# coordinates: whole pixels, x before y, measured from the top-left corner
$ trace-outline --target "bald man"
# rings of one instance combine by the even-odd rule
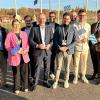
[[[45,25],[46,19],[46,15],[44,13],[40,13],[39,17],[38,18],[39,25],[38,25],[35,27],[33,27],[30,33],[29,38],[30,44],[33,50],[31,51],[33,51],[32,54],[34,62],[34,65],[33,65],[35,68],[35,80],[34,84],[33,84],[31,89],[33,90],[37,88],[36,87],[38,84],[39,77],[40,73],[40,69],[41,69],[43,65],[44,71],[44,84],[47,88],[51,88],[49,87],[51,86],[48,81],[48,77],[50,69],[50,61],[51,49],[53,42],[53,35],[52,28],[47,25]]]

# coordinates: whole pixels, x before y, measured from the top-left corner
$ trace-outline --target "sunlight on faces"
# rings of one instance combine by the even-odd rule
[[[64,24],[68,25],[71,21],[71,20],[70,16],[66,15],[68,16],[64,16],[63,19],[63,24]]]
[[[16,31],[20,29],[20,24],[17,20],[16,22],[13,22],[12,25],[13,30],[17,30]]]
[[[75,12],[71,12],[71,18],[73,21],[77,19],[77,13]]]
[[[54,13],[51,13],[49,16],[50,23],[51,22],[55,22],[56,16]]]
[[[40,26],[44,26],[46,21],[46,15],[43,13],[41,13],[38,18],[38,21]]]
[[[100,23],[100,13],[98,13],[97,15],[97,19]]]
[[[32,25],[32,21],[30,17],[26,17],[28,18],[25,18],[25,23],[27,27],[28,25],[28,27]]]
[[[87,16],[86,12],[83,12],[79,14],[79,21],[81,22],[85,22],[87,20]]]

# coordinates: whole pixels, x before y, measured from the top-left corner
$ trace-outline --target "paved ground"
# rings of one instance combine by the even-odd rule
[[[70,83],[70,87],[68,89],[64,89],[63,86],[63,73],[64,75],[63,71],[61,77],[62,78],[59,83],[59,85],[57,89],[56,90],[50,89],[45,88],[42,84],[37,87],[36,91],[26,93],[22,92],[20,92],[19,96],[14,95],[12,91],[13,85],[12,87],[13,82],[12,79],[12,75],[11,77],[12,73],[10,72],[8,72],[7,78],[9,82],[6,82],[10,85],[8,87],[2,88],[0,90],[0,100],[7,100],[5,99],[10,100],[100,100],[100,86],[97,86],[96,84],[96,80],[94,81],[90,81],[90,84],[85,84],[81,82],[81,80],[78,81],[80,82],[76,85],[72,84],[73,76],[72,74],[73,70],[73,66],[71,66],[71,70]],[[87,77],[91,77],[90,76],[92,73],[92,65],[90,57],[89,56],[88,63]],[[53,83],[53,81],[51,81],[49,82]]]

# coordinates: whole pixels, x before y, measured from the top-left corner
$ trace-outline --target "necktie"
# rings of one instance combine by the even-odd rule
[[[99,30],[100,30],[100,21],[98,24],[97,22],[97,26],[96,29]]]

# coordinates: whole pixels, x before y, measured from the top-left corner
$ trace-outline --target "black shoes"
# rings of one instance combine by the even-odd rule
[[[30,83],[30,91],[32,91],[36,90],[36,87],[37,85],[33,79]]]
[[[48,88],[51,88],[51,84],[48,82],[44,82],[43,85]],[[36,86],[38,85],[32,85],[30,89],[30,91],[35,91],[36,90]]]
[[[88,80],[92,80],[96,79],[96,75],[92,75]]]
[[[4,87],[7,88],[9,87],[8,84],[0,84],[0,88]]]
[[[32,85],[30,89],[30,91],[35,91],[36,89],[36,85]]]
[[[43,85],[48,88],[51,88],[51,84],[48,82],[44,82]]]

